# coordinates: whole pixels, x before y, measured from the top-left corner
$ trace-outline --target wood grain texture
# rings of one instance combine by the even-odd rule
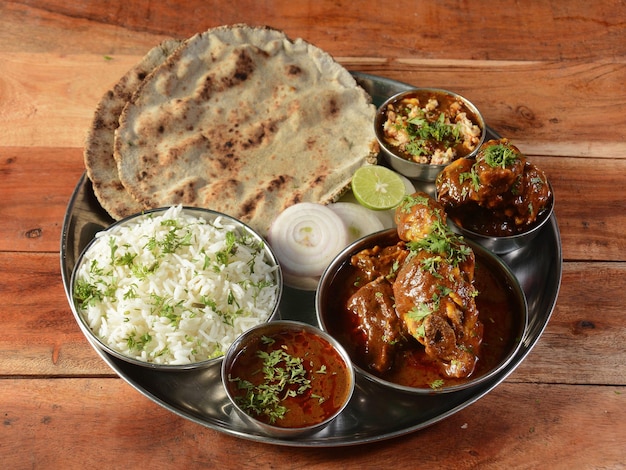
[[[176,1],[163,2],[144,0],[129,2],[125,0],[68,2],[61,0],[23,0],[3,3],[2,12],[7,24],[6,32],[32,49],[42,48],[42,44],[23,26],[34,15],[54,30],[46,37],[52,41],[63,41],[51,46],[63,46],[68,53],[108,49],[110,54],[119,49],[129,50],[137,35],[143,42],[148,35],[159,37],[166,35],[184,38],[212,27],[239,22],[255,25],[267,25],[284,30],[292,37],[303,37],[338,56],[432,58],[436,59],[501,60],[593,61],[597,57],[624,57],[626,43],[620,40],[626,8],[619,0],[604,1],[593,5],[583,0],[545,2],[534,0],[530,3],[492,0],[488,6],[455,0],[432,2],[399,2],[391,8],[383,2],[364,4],[347,0],[327,2],[311,1],[267,1],[243,0],[228,3],[217,0],[186,0],[184,11]],[[109,32],[109,41],[103,44],[83,32],[100,26]],[[62,28],[67,40],[63,40],[56,28]]]
[[[549,175],[556,195],[556,205],[555,212],[561,233],[564,259],[571,260],[626,261],[626,199],[615,188],[626,187],[626,159],[586,158],[573,158],[563,155],[552,157],[529,155],[532,160]],[[0,228],[0,250],[37,251],[59,251],[63,217],[69,200],[84,170],[82,149],[40,147],[28,148],[0,147],[0,173],[4,181],[0,188],[0,215],[4,221]],[[584,191],[585,187],[594,189]]]
[[[563,462],[575,462],[575,468],[611,468],[624,457],[621,445],[626,437],[626,423],[622,419],[625,396],[622,389],[602,386],[576,387],[505,383],[483,399],[444,421],[408,436],[372,444],[327,449],[274,446],[241,440],[192,423],[161,408],[118,379],[60,379],[48,381],[24,379],[0,380],[0,399],[3,422],[0,432],[1,449],[14,449],[3,453],[3,463],[9,468],[23,468],[34,461],[36,468],[125,468],[137,465],[147,468],[173,468],[177,467],[254,469],[259,468],[301,468],[314,469],[343,468],[368,469],[395,468],[401,462],[404,466],[429,468],[482,469],[520,468],[568,468]],[[64,398],[70,394],[74,397],[70,402]]]
[[[473,101],[483,114],[487,123],[502,135],[518,141],[525,151],[532,154],[559,155],[605,158],[626,158],[626,145],[623,132],[626,127],[626,116],[620,111],[626,100],[619,92],[626,81],[626,64],[616,66],[609,62],[582,63],[536,62],[493,63],[467,61],[457,62],[422,60],[371,65],[350,57],[338,57],[338,61],[350,70],[375,74],[418,86],[437,87],[453,90]],[[154,45],[156,41],[137,55],[73,55],[61,54],[43,57],[38,53],[6,53],[0,56],[0,70],[6,71],[0,77],[0,90],[4,98],[0,103],[0,116],[6,125],[6,131],[0,135],[0,146],[43,146],[82,147],[95,107],[104,93]],[[602,116],[602,120],[590,119],[590,115]]]
[[[0,413],[0,461],[8,468],[117,468],[136,467],[177,468],[456,468],[461,469],[542,468],[626,468],[626,313],[626,113],[626,44],[624,33],[626,6],[623,1],[494,0],[487,5],[463,0],[388,3],[376,1],[293,1],[143,0],[129,1],[0,0],[0,306]],[[88,343],[75,321],[67,301],[60,272],[59,249],[63,219],[69,199],[84,170],[81,148],[99,98],[152,47],[167,37],[185,38],[211,27],[239,22],[276,27],[325,49],[350,70],[366,72],[420,86],[438,86],[460,92],[478,105],[490,126],[521,148],[549,177],[553,185],[564,260],[559,300],[543,335],[523,363],[497,389],[459,413],[420,432],[373,444],[323,450],[267,445],[239,439],[193,423],[162,408],[119,379]]]

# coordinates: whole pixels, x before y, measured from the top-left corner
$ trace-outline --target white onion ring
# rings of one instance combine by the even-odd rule
[[[284,269],[296,276],[319,276],[334,258],[348,243],[348,236],[346,228],[340,217],[327,207],[320,204],[304,202],[292,205],[279,214],[270,227],[268,234],[268,240],[276,257]]]

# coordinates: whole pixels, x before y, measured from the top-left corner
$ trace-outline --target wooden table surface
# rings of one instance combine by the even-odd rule
[[[24,0],[0,2],[0,404],[0,461],[7,468],[214,468],[512,468],[626,468],[626,6],[623,1],[551,0],[471,2],[459,0],[420,2],[342,1],[169,1]],[[561,232],[564,263],[560,294],[550,322],[534,349],[509,378],[481,400],[433,426],[404,436],[371,444],[338,448],[292,448],[242,440],[186,420],[153,403],[117,376],[93,350],[77,326],[64,293],[59,264],[59,248],[63,218],[72,192],[83,172],[82,145],[96,105],[103,93],[150,48],[167,37],[185,38],[214,26],[239,22],[270,25],[325,49],[350,70],[366,72],[414,84],[452,89],[468,97],[482,110],[489,125],[509,138],[549,175],[556,197],[556,215]]]

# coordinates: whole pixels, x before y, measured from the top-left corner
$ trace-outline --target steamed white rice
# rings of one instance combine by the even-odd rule
[[[74,283],[74,300],[78,310],[91,330],[107,345],[126,356],[150,363],[176,365],[190,364],[222,356],[231,343],[245,330],[268,320],[279,298],[275,272],[278,268],[268,261],[262,243],[240,229],[228,219],[220,217],[211,222],[185,213],[179,205],[162,212],[153,213],[99,234],[85,254]]]

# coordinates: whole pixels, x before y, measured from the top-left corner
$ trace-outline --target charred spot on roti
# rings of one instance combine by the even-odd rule
[[[233,73],[222,77],[221,82],[222,86],[220,91],[235,87],[246,81],[255,69],[255,64],[252,58],[246,49],[240,49],[237,54]]]
[[[327,103],[326,109],[326,113],[329,117],[333,118],[337,117],[340,113],[340,106],[335,96],[331,96]]]
[[[376,142],[371,124],[376,110],[370,98],[347,71],[324,52],[300,39],[293,41],[277,30],[236,25],[229,27],[218,27],[188,39],[161,65],[148,74],[121,114],[115,144],[120,179],[127,191],[135,200],[158,207],[182,197],[190,198],[187,204],[205,207],[242,218],[264,236],[274,217],[287,205],[304,201],[327,203],[333,201],[348,186],[352,171],[376,158],[373,147]],[[159,167],[141,156],[152,154],[161,155]],[[199,175],[207,181],[192,185],[186,180],[192,175]],[[346,148],[345,141],[355,142],[352,148]]]
[[[99,117],[94,119],[93,124],[92,124],[94,129],[98,130],[102,129],[106,129],[106,125],[104,121],[100,118]]]
[[[211,98],[214,86],[213,80],[212,76],[208,75],[207,75],[201,87],[200,91],[199,96],[201,100],[206,101],[210,99]]]
[[[180,203],[185,204],[191,204],[195,200],[196,194],[196,186],[199,181],[195,178],[191,178],[186,181],[173,192],[173,199],[170,203],[175,204]]]
[[[302,74],[302,69],[298,66],[294,64],[290,64],[287,68],[287,75],[294,76],[298,76]]]
[[[258,203],[263,193],[258,192],[255,196],[245,202],[242,206],[242,211],[240,217],[245,220],[250,220],[256,209]]]
[[[272,192],[279,191],[287,187],[288,184],[293,181],[293,177],[286,175],[280,175],[275,178],[271,180],[267,186],[267,191]]]

